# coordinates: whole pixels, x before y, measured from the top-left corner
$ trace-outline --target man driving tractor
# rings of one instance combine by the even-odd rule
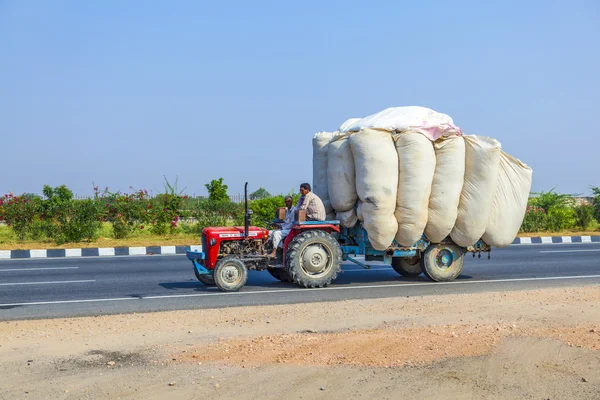
[[[293,225],[294,215],[296,208],[292,206],[293,200],[291,196],[285,196],[286,214],[285,219],[283,224],[281,224],[281,229],[274,230],[271,232],[272,236],[273,250],[269,256],[275,259],[277,249],[280,243],[290,232]]]

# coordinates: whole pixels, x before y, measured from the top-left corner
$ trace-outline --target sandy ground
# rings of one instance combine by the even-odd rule
[[[495,293],[431,296],[290,305],[200,310],[63,319],[0,322],[0,399],[80,398],[101,399],[322,399],[376,398],[384,399],[600,399],[600,286]]]

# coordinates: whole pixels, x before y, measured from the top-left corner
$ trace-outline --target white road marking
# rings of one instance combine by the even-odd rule
[[[48,268],[29,268],[9,269],[0,269],[0,272],[5,272],[24,271],[30,271],[51,270],[60,270],[73,269],[77,269],[80,267],[50,267]]]
[[[86,283],[95,282],[95,280],[75,280],[73,281],[59,281],[37,282],[27,282],[5,283],[0,283],[0,286],[23,285],[33,285],[52,284],[56,284],[77,283]]]
[[[12,303],[0,304],[0,307],[36,305],[48,305],[97,302],[125,301],[157,299],[220,296],[237,296],[261,294],[300,292],[335,290],[381,289],[390,288],[427,286],[472,284],[497,283],[532,281],[541,281],[579,279],[594,279],[600,278],[600,275],[582,275],[580,276],[564,276],[550,277],[528,278],[514,278],[490,280],[461,281],[445,282],[432,282],[374,285],[352,286],[336,286],[323,288],[305,289],[301,288],[293,289],[259,290],[243,292],[223,292],[192,294],[170,295],[145,296],[137,297],[94,299],[70,300],[49,301],[21,303]]]
[[[600,250],[600,249],[574,249],[572,250],[552,250],[540,251],[540,253],[562,253],[581,252],[599,252]]]

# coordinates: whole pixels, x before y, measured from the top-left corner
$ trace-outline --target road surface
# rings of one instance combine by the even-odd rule
[[[278,282],[267,272],[251,271],[246,286],[238,293],[223,293],[214,287],[206,287],[195,279],[191,263],[183,255],[161,256],[97,257],[70,259],[65,258],[53,259],[0,260],[0,320],[80,316],[182,309],[214,308],[230,306],[305,303],[351,299],[512,290],[548,287],[570,287],[600,283],[600,244],[584,244],[524,245],[492,250],[492,259],[468,257],[462,274],[456,281],[448,283],[433,283],[423,276],[416,278],[403,278],[390,267],[374,262],[370,271],[353,264],[343,264],[344,271],[330,287],[322,289],[303,289],[291,284]]]

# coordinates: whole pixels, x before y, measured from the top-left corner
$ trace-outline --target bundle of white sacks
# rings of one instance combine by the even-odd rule
[[[384,251],[395,241],[402,246],[410,246],[421,238],[423,232],[431,242],[438,243],[449,236],[458,245],[467,247],[482,239],[491,246],[504,247],[512,243],[523,221],[531,186],[532,169],[519,160],[503,152],[499,142],[491,138],[473,135],[464,135],[449,116],[423,107],[395,107],[362,119],[354,118],[345,122],[338,131],[317,133],[313,140],[313,190],[324,202],[329,219],[339,219],[344,227],[352,227],[362,220],[373,248]]]

